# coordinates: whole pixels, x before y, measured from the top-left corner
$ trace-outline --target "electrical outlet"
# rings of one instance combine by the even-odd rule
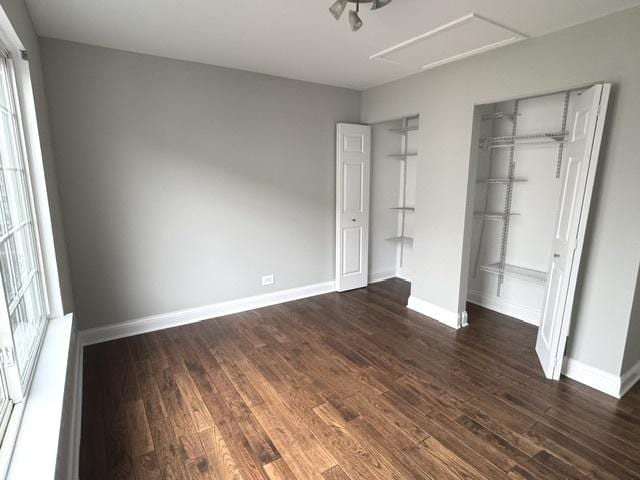
[[[274,276],[275,275],[271,274],[262,277],[262,286],[266,286],[271,285],[275,283]]]

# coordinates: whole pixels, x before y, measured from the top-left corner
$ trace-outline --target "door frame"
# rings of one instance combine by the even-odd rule
[[[471,266],[472,233],[473,215],[477,173],[477,148],[479,136],[479,121],[476,113],[479,108],[488,104],[506,102],[518,99],[525,99],[557,94],[569,91],[585,90],[599,84],[603,86],[601,101],[601,109],[598,114],[595,132],[595,141],[593,145],[591,158],[587,175],[586,189],[582,204],[581,214],[579,219],[575,253],[571,267],[567,307],[563,316],[562,327],[562,336],[568,336],[575,299],[576,288],[583,254],[584,240],[591,208],[591,204],[601,149],[605,121],[609,104],[612,83],[608,82],[594,82],[566,88],[557,88],[537,93],[530,93],[519,96],[511,96],[474,103],[472,112],[473,116],[473,123],[470,149],[466,206],[464,232],[463,265],[460,287],[460,299],[463,305],[467,302],[469,275]],[[564,351],[558,353],[557,366],[557,372],[553,377],[558,379],[563,363]]]

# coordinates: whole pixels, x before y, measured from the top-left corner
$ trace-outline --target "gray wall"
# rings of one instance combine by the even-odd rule
[[[419,111],[421,124],[419,150],[423,161],[418,167],[418,191],[412,295],[450,311],[464,311],[465,290],[461,286],[468,270],[468,249],[463,239],[470,226],[464,222],[468,195],[474,191],[469,182],[473,105],[604,81],[614,82],[614,88],[582,265],[573,326],[567,352],[570,357],[613,374],[620,374],[640,258],[640,216],[636,213],[640,200],[640,165],[637,136],[640,129],[640,64],[636,46],[640,44],[640,7],[546,36],[526,41],[363,92],[362,120],[371,123]]]
[[[330,280],[334,278],[335,184],[335,122],[359,122],[360,92],[245,72],[47,39],[41,39],[43,59],[77,315],[82,329]],[[272,287],[261,287],[261,276],[273,273],[277,282]]]

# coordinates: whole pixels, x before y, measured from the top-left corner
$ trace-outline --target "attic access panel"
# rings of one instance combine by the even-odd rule
[[[472,13],[430,31],[372,55],[370,59],[377,59],[401,65],[418,70],[425,70],[468,57],[526,39],[525,35],[473,13]]]

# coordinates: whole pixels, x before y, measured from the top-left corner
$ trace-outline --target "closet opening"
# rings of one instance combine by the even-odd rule
[[[470,197],[467,212],[469,226],[466,241],[469,254],[469,267],[466,282],[466,301],[538,327],[536,350],[546,377],[559,378],[569,326],[578,272],[610,85],[605,84],[592,87],[475,106],[470,176]],[[479,309],[469,308],[469,322],[473,323],[475,315],[480,315]]]
[[[369,284],[395,277],[410,282],[412,273],[413,249],[413,237],[416,207],[416,171],[419,160],[418,143],[419,117],[416,115],[372,125],[370,209]]]

